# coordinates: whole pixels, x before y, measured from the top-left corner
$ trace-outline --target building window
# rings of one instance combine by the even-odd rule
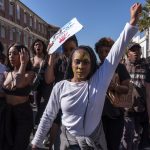
[[[15,29],[13,28],[11,29],[10,30],[10,40],[13,41],[14,39]]]
[[[7,47],[8,45],[4,43],[3,42],[4,52],[3,51],[4,55],[7,55]]]
[[[45,26],[43,26],[43,31],[45,35]]]
[[[13,5],[9,3],[9,15],[13,16]]]
[[[24,43],[27,48],[28,46],[28,36],[25,32],[24,34]]]
[[[20,8],[18,4],[17,6],[17,10],[16,8],[17,16],[18,21],[20,18]]]
[[[38,25],[38,30],[40,33],[40,22]]]
[[[36,29],[36,22],[37,22],[35,17],[34,20],[34,29]]]
[[[44,24],[42,24],[42,32],[44,35],[44,28],[45,28]]]
[[[43,27],[43,34],[45,34],[45,24]]]
[[[30,16],[30,27],[32,27],[32,16]]]
[[[21,41],[21,31],[17,30],[16,35],[16,40],[19,44]]]
[[[43,33],[43,24],[41,24],[41,33]]]
[[[4,10],[4,0],[0,0],[0,9],[3,10]]]
[[[10,40],[14,41],[13,40],[13,31],[14,30],[10,29]]]
[[[5,38],[6,34],[5,27],[3,26],[1,26],[1,38]]]
[[[29,46],[30,48],[33,42],[33,38],[31,37],[29,37],[29,44],[30,44]]]
[[[27,15],[25,11],[24,16],[24,22],[26,25],[27,21]]]

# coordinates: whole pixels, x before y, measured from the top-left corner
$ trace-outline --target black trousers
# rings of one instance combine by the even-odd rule
[[[30,102],[24,102],[26,103],[15,105],[16,106],[8,105],[6,109],[6,113],[5,118],[6,116],[5,125],[5,141],[3,147],[4,147],[3,150],[26,150],[28,146],[30,138],[30,134],[31,134],[33,127],[33,115],[31,107],[29,103]]]
[[[5,126],[5,116],[6,102],[4,98],[0,98],[0,150],[4,149],[3,148],[3,143],[5,139],[4,140],[5,132],[4,133]]]
[[[40,122],[40,120],[42,116],[48,102],[48,99],[44,99],[41,92],[39,91],[35,91],[34,94],[34,99],[36,100],[37,108],[37,112],[35,118],[35,125],[38,125]]]
[[[104,131],[106,139],[108,150],[119,150],[120,143],[123,131],[124,123],[124,121],[123,116],[118,117],[114,119],[110,118],[106,116],[103,116],[102,119]]]

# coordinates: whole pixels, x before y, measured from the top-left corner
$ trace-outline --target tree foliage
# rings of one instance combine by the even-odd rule
[[[150,0],[146,0],[146,2],[143,6],[142,9],[142,13],[138,22],[140,32],[141,31],[142,32],[149,28],[150,26]]]

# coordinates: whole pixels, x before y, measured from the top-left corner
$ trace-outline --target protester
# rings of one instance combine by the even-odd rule
[[[74,35],[75,36],[71,36],[62,46],[63,54],[61,55],[60,56],[56,63],[54,67],[55,80],[55,84],[56,83],[64,79],[65,74],[69,59],[70,56],[73,50],[78,46],[78,42],[76,36]]]
[[[127,23],[123,31],[118,39],[111,49],[111,50],[101,67],[97,69],[96,57],[92,49],[88,46],[80,46],[75,49],[70,57],[67,70],[66,79],[56,84],[52,91],[48,104],[41,119],[38,129],[32,142],[32,149],[37,149],[35,148],[40,147],[48,131],[57,115],[60,108],[62,111],[62,122],[61,145],[61,150],[68,149],[89,149],[91,148],[96,149],[100,149],[99,139],[101,122],[101,116],[105,98],[106,92],[112,77],[119,62],[127,45],[131,39],[137,31],[137,29],[134,25],[137,23],[138,15],[141,11],[141,5],[137,3],[131,7],[131,16],[130,23]]]
[[[55,83],[56,83],[64,79],[65,74],[68,62],[70,55],[74,49],[78,46],[78,42],[76,36],[74,35],[75,36],[71,36],[62,46],[62,54],[58,54],[58,55],[54,61],[55,55],[56,54],[51,54],[49,57],[48,65],[45,75],[45,80],[47,84],[49,84],[53,81],[55,81]],[[52,77],[53,76],[55,77]]]
[[[148,126],[149,124],[148,119],[147,108],[146,101],[148,102],[150,99],[149,94],[146,93],[147,92],[149,93],[150,88],[150,70],[144,58],[141,58],[141,47],[139,44],[135,43],[129,46],[127,54],[128,59],[127,60],[125,64],[129,73],[131,77],[131,80],[137,92],[136,96],[134,91],[132,94],[134,96],[134,100],[132,108],[128,110],[127,108],[125,111],[125,120],[124,133],[122,139],[121,146],[121,150],[134,150],[143,149],[148,146],[150,146],[150,139],[148,139]]]
[[[47,84],[50,84],[53,80],[52,76],[54,76],[55,80],[55,84],[60,81],[64,79],[65,74],[69,58],[73,50],[78,46],[78,42],[76,37],[77,36],[73,35],[62,45],[62,50],[63,50],[62,54],[58,54],[58,55],[57,59],[55,56],[57,54],[54,54],[50,55],[47,69],[45,73],[45,79]],[[55,149],[57,150],[60,145],[60,135],[61,117],[61,110],[60,110],[51,128],[50,134],[50,138],[48,144],[49,144],[49,148],[52,149],[52,146],[54,142],[54,146],[53,149],[55,150]],[[44,143],[46,143],[45,141]]]
[[[6,106],[5,95],[2,89],[2,87],[4,80],[4,76],[6,69],[7,71],[5,64],[4,66],[1,62],[0,64],[0,150],[4,149],[3,148],[3,141],[5,140],[4,138],[5,134],[4,130],[5,126],[5,110]],[[0,41],[0,51],[2,46],[1,42]]]
[[[5,113],[5,139],[3,142],[3,150],[24,150],[28,147],[30,136],[33,126],[33,116],[31,107],[29,101],[29,94],[31,90],[31,85],[34,77],[34,73],[31,70],[31,64],[29,56],[29,52],[27,48],[23,45],[17,44],[12,44],[8,49],[7,57],[8,61],[8,68],[11,70],[5,74],[5,80],[3,84],[3,89],[6,95],[6,99],[7,105]]]
[[[146,100],[147,104],[147,108],[149,120],[149,139],[150,137],[150,99],[149,101],[150,94],[149,90],[150,88],[150,84],[146,84],[145,82],[146,89],[147,91],[146,92],[147,96]],[[150,71],[150,56],[146,58],[146,62],[149,68]]]
[[[0,150],[4,149],[3,148],[3,145],[5,140],[4,136],[5,138],[5,130],[4,132],[5,126],[5,110],[6,106],[5,95],[2,89],[2,85],[4,80],[4,72],[6,71],[6,67],[4,67],[1,63],[0,65]]]
[[[124,123],[123,110],[120,108],[118,108],[111,103],[111,101],[107,95],[106,97],[102,117],[103,126],[106,138],[108,150],[119,150],[119,146],[120,144],[123,131]],[[129,81],[130,77],[128,72],[126,68],[123,64],[119,63],[115,72],[116,77],[120,77],[115,81],[111,81],[110,85],[109,86],[109,90],[115,92],[119,94],[126,94],[128,91],[129,85]],[[95,49],[101,61],[100,66],[104,63],[104,61],[108,54],[110,50],[114,43],[114,42],[111,38],[103,37],[105,38],[101,38],[95,45]]]
[[[36,129],[40,121],[40,119],[46,106],[53,86],[53,82],[51,85],[51,81],[49,84],[46,83],[45,78],[45,72],[48,66],[48,57],[46,49],[46,45],[42,40],[38,39],[36,39],[33,43],[31,47],[32,52],[34,56],[32,60],[33,68],[34,73],[35,71],[36,76],[35,80],[34,80],[32,89],[34,97],[34,105],[38,106],[37,107],[37,111],[35,119],[35,127]],[[54,76],[49,74],[49,76],[53,78]]]
[[[4,50],[4,47],[2,43],[0,41],[0,62],[1,64],[5,64],[5,60],[6,56],[3,54]]]

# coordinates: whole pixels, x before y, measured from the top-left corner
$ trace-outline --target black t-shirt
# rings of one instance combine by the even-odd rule
[[[67,66],[67,61],[66,57],[62,55],[62,56],[59,57],[54,67],[55,82],[56,83],[64,79],[65,74]]]
[[[56,63],[54,67],[55,82],[55,84],[60,81],[64,79],[65,74],[67,66],[67,59],[64,55],[60,55],[57,59]],[[60,109],[55,120],[54,119],[54,123],[58,124],[59,126],[61,123],[61,119],[62,113],[61,109]]]
[[[110,100],[106,97],[104,106],[103,111],[103,116],[106,116],[113,119],[114,117],[114,119],[121,116],[122,114],[123,116],[123,110],[120,108],[115,107],[111,104]],[[116,69],[115,73],[119,73],[118,74],[120,81],[121,82],[125,80],[130,79],[130,76],[125,66],[126,65],[124,65],[120,63],[119,63]]]
[[[44,63],[42,67],[41,66],[41,70],[39,67],[33,67],[32,69],[37,75],[38,73],[39,83],[36,90],[39,94],[42,98],[43,97],[44,100],[48,101],[53,87],[53,83],[49,84],[46,83],[44,75],[47,68],[47,63]],[[39,71],[40,69],[40,73]]]
[[[146,77],[145,81],[149,83],[150,83],[150,57],[147,57],[146,60]]]

